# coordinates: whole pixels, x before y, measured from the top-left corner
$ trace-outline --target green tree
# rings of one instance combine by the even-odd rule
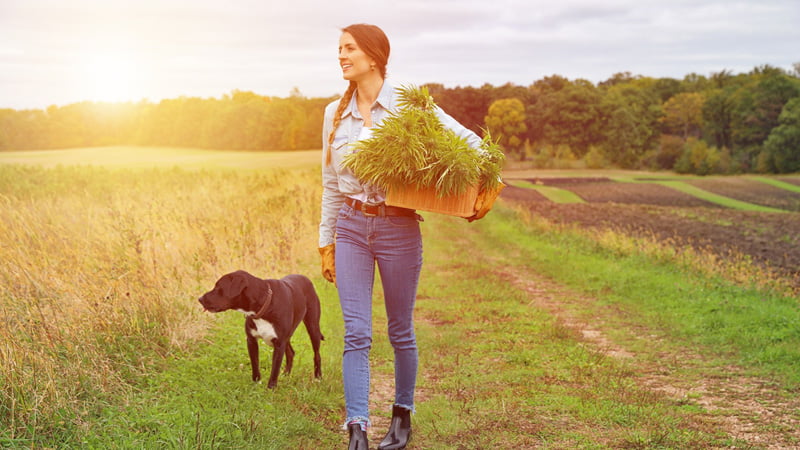
[[[527,129],[525,118],[525,106],[522,101],[517,98],[508,98],[494,101],[488,109],[488,113],[484,120],[487,128],[492,138],[496,140],[501,147],[516,155],[518,159],[523,160],[525,156],[522,145],[524,136]]]
[[[580,79],[573,82],[551,77],[548,82],[535,86],[539,91],[536,102],[527,107],[529,135],[532,141],[556,146],[563,145],[570,147],[576,157],[580,158],[586,155],[592,146],[601,142],[603,138],[601,131],[602,115],[601,107],[602,99],[600,91],[590,82]]]
[[[702,113],[704,129],[708,136],[715,144],[719,148],[731,148],[733,144],[732,133],[732,125],[735,106],[735,101],[732,94],[733,89],[729,88],[723,89],[720,88],[707,91],[706,99],[703,105]]]
[[[671,78],[659,78],[654,81],[652,89],[658,96],[662,103],[666,102],[670,98],[682,92],[681,81]]]
[[[659,148],[654,156],[655,169],[668,170],[672,170],[683,152],[683,150],[686,140],[677,136],[664,134],[660,138]]]
[[[700,133],[703,122],[703,113],[704,95],[700,93],[681,93],[672,97],[663,104],[662,108],[664,116],[659,120],[664,126],[664,131],[668,134],[680,135],[686,140],[689,136],[700,137]]]
[[[778,126],[778,118],[785,104],[791,99],[800,95],[800,81],[785,74],[779,69],[772,68],[768,66],[763,66],[754,70],[748,78],[749,82],[743,85],[735,92],[734,99],[736,103],[732,124],[732,137],[735,156],[744,164],[746,169],[752,169],[756,157],[761,150],[762,145],[774,127]]]
[[[708,89],[712,86],[712,82],[705,76],[694,73],[690,73],[684,77],[681,83],[683,93],[684,92],[700,92]]]
[[[441,108],[466,127],[475,132],[480,134],[484,125],[484,120],[491,102],[491,90],[489,85],[482,88],[468,87],[459,87],[452,89],[446,89],[442,84],[426,84],[430,94]]]
[[[758,167],[764,171],[783,173],[800,172],[800,97],[795,97],[786,103],[779,117],[779,125],[772,130],[764,145],[760,159],[764,167]]]
[[[680,173],[692,173],[700,175],[707,175],[718,171],[718,166],[720,162],[720,153],[715,147],[711,147],[704,141],[693,138],[689,138],[685,145],[683,153],[675,165],[675,170]]]
[[[605,154],[611,162],[625,168],[634,168],[647,151],[655,148],[659,137],[658,128],[658,121],[661,115],[660,98],[651,90],[643,89],[632,83],[614,85],[607,89],[602,106],[605,119],[603,130],[605,138],[602,144]]]

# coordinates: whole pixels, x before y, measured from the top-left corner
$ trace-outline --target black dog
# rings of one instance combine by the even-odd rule
[[[259,381],[261,377],[259,365],[258,345],[257,337],[273,345],[272,367],[268,385],[269,389],[275,387],[284,355],[286,355],[285,374],[291,373],[295,353],[289,341],[302,320],[310,337],[314,353],[314,371],[315,379],[321,377],[320,343],[324,338],[319,325],[321,310],[320,301],[312,283],[307,277],[300,275],[289,275],[279,280],[268,279],[264,281],[242,270],[223,275],[216,283],[214,288],[198,299],[206,310],[214,313],[229,310],[237,310],[246,314],[245,325],[248,351],[251,364],[253,381]]]

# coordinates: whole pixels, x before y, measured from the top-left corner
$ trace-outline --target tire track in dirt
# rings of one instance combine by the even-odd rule
[[[607,325],[602,317],[593,316],[591,325],[575,312],[597,300],[572,291],[530,270],[505,266],[506,270],[495,274],[500,278],[509,282],[528,293],[531,307],[541,308],[553,315],[562,325],[577,332],[587,342],[609,357],[627,360],[638,375],[635,379],[646,389],[659,393],[675,402],[696,404],[706,411],[705,418],[716,425],[732,438],[739,439],[757,448],[778,449],[800,449],[800,399],[780,390],[773,382],[744,375],[744,371],[737,367],[726,367],[723,374],[718,367],[692,367],[692,370],[705,374],[699,381],[678,379],[670,367],[653,362],[657,360],[668,361],[673,365],[683,363],[690,364],[703,359],[687,350],[678,355],[659,347],[657,340],[650,336],[641,335],[647,331],[642,329],[635,339],[648,339],[647,351],[658,358],[639,355],[617,344],[606,335]]]

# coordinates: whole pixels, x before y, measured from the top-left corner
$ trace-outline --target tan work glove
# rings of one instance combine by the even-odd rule
[[[475,214],[466,219],[470,222],[483,218],[491,209],[497,197],[506,185],[500,181],[496,188],[490,190],[484,189],[480,191],[476,199],[474,207]]]
[[[331,244],[324,247],[319,248],[319,252],[321,257],[322,276],[328,281],[336,284],[335,263],[335,244]]]

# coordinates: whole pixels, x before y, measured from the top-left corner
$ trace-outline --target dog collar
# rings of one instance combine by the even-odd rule
[[[257,319],[261,318],[262,314],[264,314],[271,303],[271,298],[273,293],[272,288],[268,286],[267,285],[268,289],[265,300],[262,306],[258,312],[252,316],[253,319]]]

